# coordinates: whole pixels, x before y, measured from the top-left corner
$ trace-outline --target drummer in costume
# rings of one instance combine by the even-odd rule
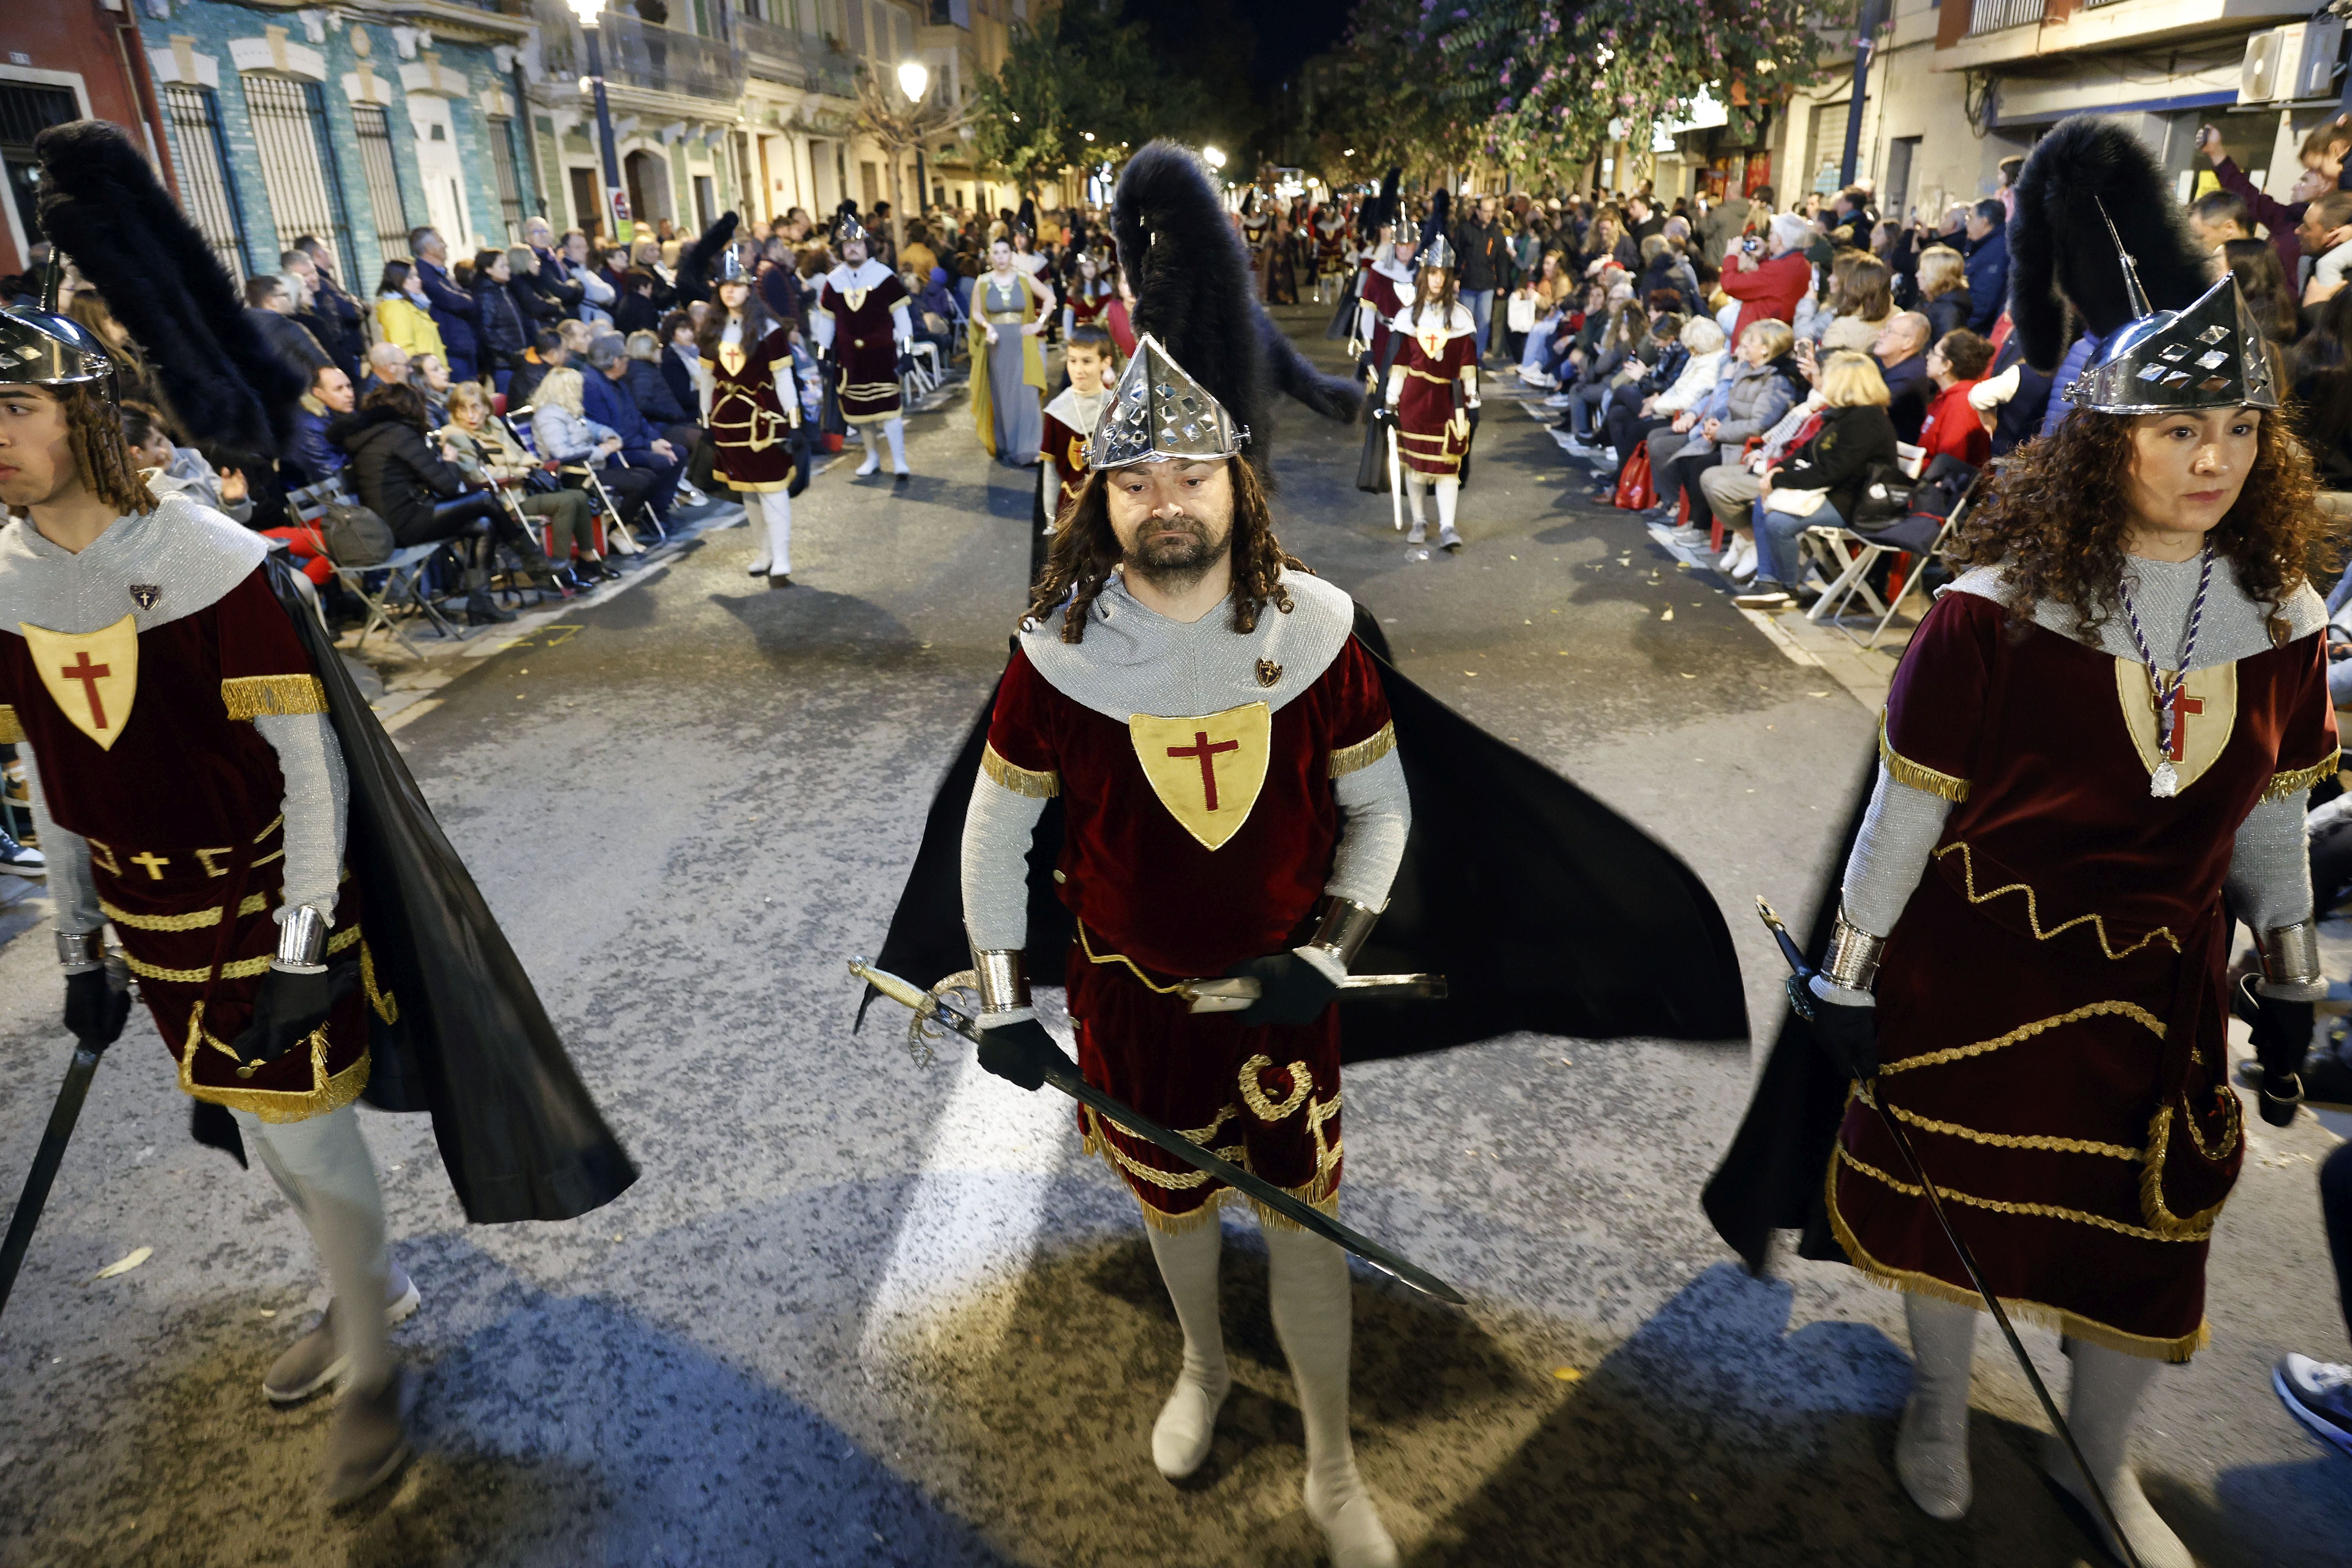
[[[1395,435],[1412,519],[1407,542],[1419,545],[1427,540],[1425,498],[1433,487],[1437,500],[1440,546],[1457,552],[1464,543],[1456,529],[1459,492],[1479,406],[1475,321],[1469,310],[1457,302],[1451,244],[1441,232],[1422,250],[1412,307],[1399,313],[1390,328],[1398,352],[1388,374],[1383,417]]]
[[[868,256],[870,237],[853,216],[843,216],[835,240],[843,261],[824,276],[813,310],[813,326],[821,355],[835,368],[838,402],[844,421],[859,428],[867,451],[856,475],[865,478],[878,471],[881,452],[872,437],[877,424],[890,448],[895,477],[911,478],[905,458],[901,377],[911,369],[912,330],[908,291],[893,269]]]
[[[1245,254],[1197,156],[1164,142],[1140,151],[1121,175],[1113,225],[1139,287],[1139,343],[1092,439],[1090,471],[1060,531],[997,694],[942,788],[880,962],[921,982],[971,965],[987,1031],[982,1066],[1033,1089],[1055,1043],[1030,1011],[1027,973],[1064,984],[1087,1079],[1312,1204],[1336,1213],[1344,1175],[1341,1031],[1330,1000],[1368,940],[1382,963],[1443,971],[1469,1002],[1393,1019],[1350,1016],[1345,1038],[1359,1060],[1535,1026],[1595,1037],[1626,1031],[1622,1001],[1639,1001],[1639,1027],[1704,1039],[1739,1034],[1741,1002],[1722,921],[1696,879],[1623,821],[1436,704],[1382,661],[1377,624],[1280,547],[1260,472],[1275,385],[1337,420],[1352,416],[1355,384],[1315,374],[1255,301]],[[1356,1462],[1348,1421],[1351,1310],[1345,1258],[1326,1241],[1262,1212],[1275,1326],[1297,1386],[1306,1437],[1305,1503],[1339,1568],[1392,1564],[1398,1556]],[[1204,1463],[1228,1384],[1216,1289],[1227,1187],[1088,1112],[1077,1131],[1134,1196],[1183,1334],[1182,1369],[1151,1430],[1152,1460],[1171,1479]],[[1188,976],[1254,975],[1264,992],[1248,1012],[1196,1016],[1181,992]],[[1401,868],[1417,891],[1411,909],[1381,914]],[[1530,950],[1563,954],[1538,978],[1510,956]],[[1407,775],[1430,782],[1438,817],[1425,824]],[[1587,872],[1603,865],[1631,879],[1604,889]],[[1655,955],[1672,948],[1677,983],[1667,984]]]
[[[2247,992],[2270,1121],[2292,1121],[2320,981],[2303,825],[2308,790],[2337,766],[2321,600],[2303,574],[2317,530],[2310,460],[2285,422],[2262,329],[2229,275],[2213,284],[2155,162],[2120,124],[2082,116],[2058,126],[2024,165],[2011,231],[2012,311],[2031,364],[2056,366],[2070,308],[2104,343],[2054,434],[2021,448],[1957,534],[1965,574],[1941,594],[1906,653],[1886,703],[1875,789],[1843,874],[1841,908],[1817,992],[1820,1042],[1902,1122],[1959,1230],[2011,1314],[2058,1327],[2074,1365],[2068,1423],[2144,1568],[2189,1568],[2190,1554],[2142,1492],[2127,1454],[2144,1394],[2164,1365],[2185,1362],[2208,1341],[2204,1281],[2214,1226],[2246,1155],[2241,1103],[2229,1082],[2227,948],[2233,916],[2255,931],[2264,971]],[[1926,1512],[1955,1520],[1969,1508],[1969,1389],[1979,1298],[1858,1083],[1848,1085],[1833,1146],[1766,1157],[1818,1103],[1771,1103],[1800,1075],[1776,1053],[1739,1140],[1707,1195],[1720,1229],[1753,1258],[1759,1226],[1808,1223],[1807,1255],[1842,1258],[1904,1293],[1916,1372],[1894,1449],[1900,1481]],[[2078,1472],[2053,1440],[2044,1462],[2089,1507]]]
[[[298,574],[268,559],[266,541],[185,495],[152,495],[122,441],[110,351],[55,309],[57,260],[41,307],[0,315],[0,739],[19,746],[49,875],[68,1027],[84,1038],[120,1031],[100,966],[111,923],[202,1139],[243,1156],[249,1141],[310,1235],[335,1292],[327,1318],[272,1363],[261,1384],[282,1405],[344,1384],[327,1440],[325,1497],[341,1503],[374,1489],[410,1453],[387,1324],[416,1308],[418,1292],[389,1258],[381,1192],[352,1102],[432,1111],[470,1218],[562,1218],[608,1200],[635,1176],[571,1073],[511,954],[341,665]],[[129,140],[115,126],[79,121],[41,133],[41,227],[106,299],[182,419],[202,440],[263,456],[289,447],[302,384],[254,329],[228,278]],[[502,1142],[443,1122],[448,1094],[504,1122]],[[572,1135],[566,1150],[544,1142],[551,1112]]]
[[[1024,269],[1010,243],[999,238],[990,246],[991,269],[975,281],[968,330],[972,367],[971,397],[975,425],[982,444],[999,462],[1018,467],[1036,462],[1042,438],[1042,409],[1046,382],[1042,342],[1055,300],[1054,291],[1039,272]]]
[[[802,402],[790,333],[773,319],[743,268],[736,247],[723,244],[717,249],[716,303],[705,312],[696,340],[702,368],[703,421],[715,445],[714,468],[730,488],[742,494],[754,548],[746,572],[775,588],[790,587],[791,496],[805,487],[808,456],[801,424]]]

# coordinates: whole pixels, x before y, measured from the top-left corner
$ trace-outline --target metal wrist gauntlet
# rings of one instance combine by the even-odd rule
[[[1019,950],[974,950],[972,955],[982,1014],[998,1014],[1027,1008],[1031,1005],[1030,987],[1025,973],[1024,953]]]
[[[328,917],[312,905],[298,906],[279,926],[278,940],[272,967],[283,972],[317,974],[325,971],[324,956],[328,932]]]
[[[2315,922],[2306,919],[2261,933],[2258,940],[2263,979],[2271,984],[2313,984],[2321,979]]]
[[[1349,968],[1368,940],[1382,911],[1335,896],[1328,898],[1317,928],[1307,945],[1331,953],[1344,968]]]
[[[69,932],[60,929],[54,931],[58,962],[70,973],[81,973],[101,967],[105,957],[103,927],[85,932]]]
[[[1867,993],[1873,989],[1885,940],[1871,934],[1850,923],[1841,911],[1835,922],[1830,948],[1820,972],[1831,984],[1842,989]]]

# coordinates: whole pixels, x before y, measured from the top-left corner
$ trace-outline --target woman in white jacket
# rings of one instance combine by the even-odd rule
[[[1688,433],[1696,422],[1696,409],[1713,391],[1727,359],[1726,336],[1720,327],[1709,318],[1695,317],[1683,328],[1681,340],[1691,356],[1673,384],[1646,402],[1643,417],[1665,420],[1649,430],[1646,437],[1653,473],[1663,473],[1668,461],[1688,443]]]
[[[549,371],[535,392],[531,438],[542,458],[563,465],[602,468],[623,444],[617,432],[584,416],[580,372],[564,365]],[[646,491],[652,488],[650,470],[622,468],[601,475],[616,505],[625,515],[635,509]],[[638,546],[620,518],[609,518],[604,539],[609,549],[625,555],[636,553]]]

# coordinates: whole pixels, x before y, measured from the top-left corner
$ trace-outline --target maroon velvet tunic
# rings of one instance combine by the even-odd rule
[[[2305,791],[2336,763],[2337,742],[2321,634],[2190,676],[2189,709],[2176,743],[2179,795],[2151,797],[2155,721],[2145,668],[2025,621],[1978,594],[1946,592],[1927,616],[1897,671],[1887,706],[1881,753],[1893,778],[1956,801],[1924,877],[1888,940],[1876,988],[1883,1063],[1877,1095],[1898,1116],[1998,1296],[2077,1337],[2141,1355],[2183,1361],[2204,1342],[2204,1270],[2212,1226],[2244,1158],[2240,1101],[2227,1082],[2224,884],[2238,828],[2259,801]],[[1832,1227],[1854,1263],[1891,1283],[1962,1301],[1977,1297],[1874,1110],[1851,1100],[1827,1177]]]
[[[394,1004],[377,989],[361,934],[361,889],[348,876],[340,886],[329,952],[360,947],[365,982],[310,1039],[243,1078],[229,1045],[248,1024],[252,1001],[277,945],[273,910],[281,903],[283,779],[274,750],[247,720],[257,714],[323,711],[324,693],[285,613],[257,569],[211,606],[137,634],[135,658],[87,660],[76,654],[69,668],[91,671],[53,689],[20,628],[0,629],[0,739],[30,742],[52,820],[88,840],[96,890],[126,951],[141,995],[178,1066],[180,1088],[194,1097],[279,1121],[299,1120],[349,1103],[366,1085],[369,1065],[366,1011],[372,1000],[389,1023]],[[119,682],[123,661],[135,667],[135,689],[97,684],[99,671]]]
[[[776,384],[777,366],[791,363],[790,339],[779,327],[748,350],[738,344],[720,344],[716,357],[701,361],[712,378],[711,407],[709,424],[714,447],[714,467],[732,489],[752,492],[786,489],[795,467],[791,441],[798,410],[785,407]]]
[[[1468,449],[1466,422],[1456,425],[1456,393],[1465,376],[1476,363],[1475,330],[1460,322],[1452,331],[1440,331],[1432,318],[1415,321],[1412,332],[1397,332],[1399,350],[1394,364],[1404,372],[1398,405],[1398,452],[1402,464],[1429,477],[1455,476]]]
[[[900,414],[902,398],[898,372],[898,351],[892,310],[910,297],[894,271],[868,288],[841,290],[829,274],[820,288],[817,308],[834,318],[833,353],[839,367],[838,399],[844,419],[851,424],[887,419]]]
[[[1391,333],[1391,322],[1404,307],[1404,300],[1394,279],[1378,270],[1369,257],[1361,263],[1362,276],[1359,297],[1360,305],[1368,303],[1373,307],[1374,320],[1368,346],[1370,363],[1376,373],[1381,364]]]
[[[1043,416],[1043,433],[1039,449],[1049,464],[1053,477],[1049,511],[1056,522],[1063,512],[1075,502],[1089,471],[1086,455],[1088,432],[1076,431],[1049,411]]]
[[[1305,1026],[1243,1026],[1230,1016],[1193,1016],[1175,991],[1177,981],[1220,975],[1240,961],[1285,951],[1309,936],[1342,826],[1332,777],[1385,755],[1391,735],[1385,691],[1370,658],[1351,637],[1316,683],[1274,713],[1264,742],[1231,715],[1202,716],[1198,780],[1177,769],[1162,777],[1198,820],[1239,811],[1244,819],[1213,850],[1146,776],[1138,748],[1160,742],[1061,694],[1017,651],[1000,689],[990,731],[988,768],[1045,781],[1065,800],[1065,838],[1055,880],[1080,929],[1066,965],[1068,1002],[1087,1080],[1310,1203],[1335,1204],[1341,1166],[1338,1021],[1333,1009]],[[1078,1119],[1089,1150],[1103,1154],[1138,1195],[1150,1223],[1170,1229],[1206,1222],[1224,1185],[1081,1110]],[[1246,749],[1265,744],[1265,776],[1254,797],[1235,798],[1257,762]]]

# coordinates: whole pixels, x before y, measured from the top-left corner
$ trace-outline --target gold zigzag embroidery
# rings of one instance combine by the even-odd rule
[[[2010,892],[2022,892],[2025,896],[2029,924],[2036,940],[2046,942],[2080,924],[2091,924],[2105,955],[2111,961],[2130,956],[2160,937],[2179,953],[2181,945],[2168,927],[2158,927],[2120,952],[2109,942],[2103,916],[2095,912],[2080,915],[2045,931],[2040,920],[2035,891],[2024,882],[2010,883],[1979,895],[1976,889],[1970,847],[1963,840],[1933,851],[1938,860],[1957,851],[1961,857],[1967,899],[1973,904],[1982,904]]]
[[[2135,1163],[2142,1158],[2143,1150],[2108,1142],[2075,1139],[2054,1135],[2023,1135],[1990,1132],[1927,1117],[1900,1107],[1888,1106],[1895,1115],[1923,1131],[1958,1138],[1993,1147],[2047,1152],[2104,1155]]]
[[[2112,1000],[2090,1004],[2052,1017],[2032,1021],[1991,1039],[1927,1053],[1884,1065],[1879,1070],[1884,1074],[1943,1064],[1993,1051],[2020,1042],[2050,1028],[2100,1016],[2119,1016],[2134,1020],[2162,1038],[2166,1033],[2166,1025],[2145,1008],[2129,1002]]]

